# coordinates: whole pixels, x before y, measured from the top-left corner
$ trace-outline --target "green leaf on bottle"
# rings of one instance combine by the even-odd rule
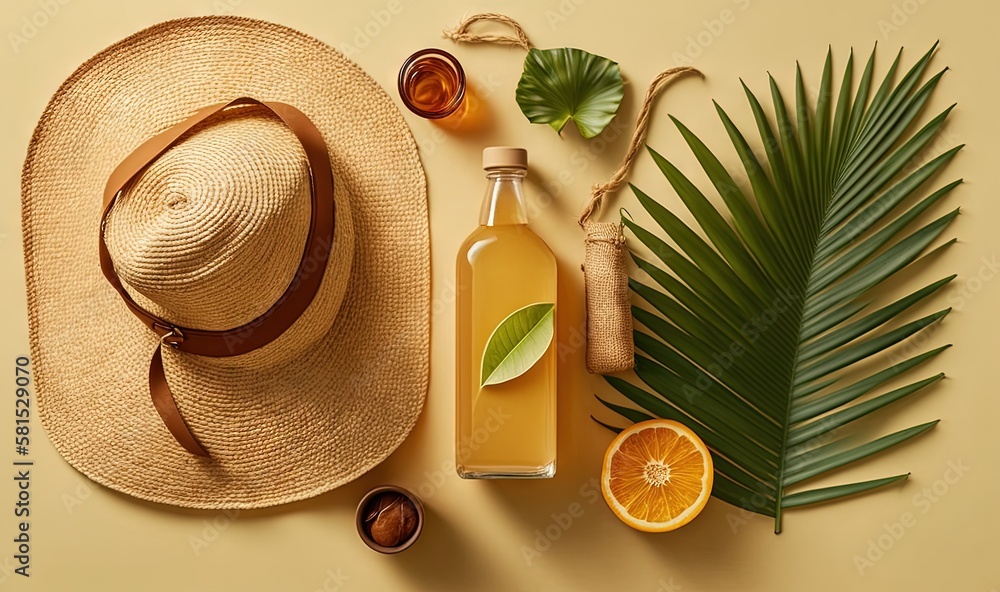
[[[523,73],[516,89],[516,101],[529,122],[548,124],[559,133],[572,118],[583,138],[596,137],[610,122],[617,112],[624,93],[623,79],[618,64],[606,58],[576,48],[537,49],[531,48],[525,59]]]
[[[536,303],[521,308],[510,314],[495,328],[488,341],[483,354],[481,377],[481,386],[495,385],[514,379],[528,371],[544,354],[549,347],[554,335],[554,303]]]

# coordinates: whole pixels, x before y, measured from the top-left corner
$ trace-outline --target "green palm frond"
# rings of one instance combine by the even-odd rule
[[[919,127],[916,123],[944,70],[922,81],[937,44],[895,83],[900,55],[871,97],[874,51],[853,94],[853,53],[835,98],[828,52],[816,101],[809,102],[797,67],[794,111],[789,111],[775,81],[770,78],[773,124],[755,95],[743,85],[767,159],[760,161],[741,132],[718,103],[715,107],[743,165],[752,197],[745,193],[715,155],[680,121],[674,122],[729,212],[726,218],[679,169],[650,148],[652,158],[699,225],[700,234],[638,188],[632,190],[659,229],[654,233],[623,217],[623,224],[659,261],[654,263],[633,252],[633,259],[644,280],[630,279],[631,290],[650,306],[634,307],[636,356],[635,372],[644,387],[610,375],[606,380],[643,411],[601,400],[602,404],[631,422],[655,416],[679,420],[693,428],[712,450],[717,472],[713,495],[727,502],[775,518],[775,532],[780,532],[783,509],[822,502],[878,488],[906,478],[907,474],[838,486],[788,492],[795,485],[901,443],[932,428],[935,420],[855,446],[836,438],[835,430],[900,399],[921,391],[944,376],[937,374],[863,400],[884,384],[936,356],[945,346],[905,359],[847,386],[839,384],[846,368],[855,374],[869,370],[875,356],[943,318],[950,308],[903,323],[907,311],[945,286],[954,276],[940,279],[874,311],[864,296],[912,262],[936,240],[958,213],[957,209],[926,223],[917,220],[961,182],[956,180],[918,200],[929,180],[962,149],[959,145],[920,165],[919,160],[948,116],[951,106]]]

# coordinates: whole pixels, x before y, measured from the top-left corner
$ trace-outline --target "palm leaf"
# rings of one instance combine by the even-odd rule
[[[869,293],[912,263],[942,235],[958,210],[921,223],[922,216],[961,182],[951,182],[921,199],[915,199],[962,147],[955,147],[917,167],[917,162],[948,117],[951,107],[917,125],[944,71],[925,78],[936,44],[896,82],[900,56],[869,100],[873,79],[874,51],[853,93],[853,54],[834,93],[831,54],[826,55],[817,101],[810,103],[797,66],[794,107],[790,112],[774,79],[768,81],[774,112],[772,121],[753,92],[743,85],[767,159],[762,163],[741,131],[718,103],[716,109],[744,169],[753,196],[747,195],[708,147],[680,121],[673,120],[727,210],[723,212],[669,160],[649,148],[654,162],[696,221],[699,233],[646,193],[633,186],[633,192],[656,226],[652,231],[627,218],[621,221],[655,259],[632,254],[640,276],[630,279],[631,290],[649,306],[634,306],[637,384],[613,376],[605,379],[640,410],[599,399],[606,408],[633,423],[654,416],[681,420],[700,435],[712,451],[717,472],[713,496],[775,519],[775,532],[781,532],[782,510],[850,496],[904,480],[909,473],[829,487],[788,491],[791,487],[897,445],[934,427],[935,420],[850,447],[835,431],[937,382],[944,374],[933,374],[876,396],[874,391],[943,352],[945,345],[883,368],[874,357],[942,320],[950,308],[912,319],[907,313],[946,286],[955,275],[935,281],[872,311]],[[869,375],[848,385],[838,384],[845,373]]]

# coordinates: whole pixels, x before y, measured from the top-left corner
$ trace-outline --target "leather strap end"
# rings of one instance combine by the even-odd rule
[[[153,404],[166,427],[181,446],[191,453],[203,457],[210,457],[208,453],[198,442],[181,416],[165,376],[160,345],[155,350],[150,363],[149,378],[150,392]]]

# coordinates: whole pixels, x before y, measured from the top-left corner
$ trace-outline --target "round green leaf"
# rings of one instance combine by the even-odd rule
[[[525,58],[524,69],[516,90],[516,101],[530,123],[547,123],[559,133],[571,118],[584,138],[590,138],[599,134],[615,116],[624,93],[623,82],[618,64],[606,58],[576,48],[559,48],[542,50],[531,48]]]
[[[512,313],[497,326],[489,338],[483,355],[481,377],[481,386],[499,384],[515,378],[523,374],[533,366],[547,350],[554,334],[554,303],[539,303],[526,306]]]

